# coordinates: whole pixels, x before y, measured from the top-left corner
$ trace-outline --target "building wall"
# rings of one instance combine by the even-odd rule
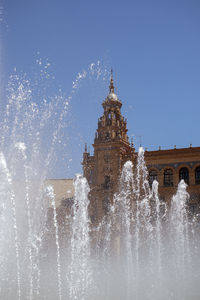
[[[189,181],[187,189],[191,197],[191,201],[200,201],[200,184],[195,182],[195,169],[200,166],[200,147],[193,147],[195,148],[189,147],[191,148],[173,149],[167,150],[149,151],[145,151],[145,158],[149,173],[152,170],[156,171],[158,175],[159,189],[160,196],[167,201],[169,201],[174,193],[176,192],[178,184],[180,180],[180,172],[181,168],[187,168],[189,175]],[[173,174],[173,186],[165,186],[164,181],[164,173],[166,169],[170,169]]]
[[[73,179],[49,179],[45,181],[45,186],[51,185],[53,187],[55,195],[55,199],[56,207],[58,207],[64,204],[66,204],[62,202],[70,201],[70,199],[72,199],[74,195],[74,192]]]
[[[129,143],[126,126],[127,122],[121,114],[122,103],[114,92],[113,78],[111,73],[110,92],[106,99],[102,102],[103,110],[103,115],[98,120],[98,124],[93,145],[94,149],[94,155],[92,156],[88,153],[86,147],[83,157],[83,172],[89,183],[91,188],[90,196],[90,214],[93,221],[95,222],[102,218],[106,213],[108,207],[112,202],[113,194],[117,191],[120,173],[123,166],[127,160],[132,160],[135,169],[136,165],[136,158],[137,154],[133,146],[133,142]],[[180,180],[180,172],[181,168],[187,168],[189,174],[188,191],[191,196],[190,204],[198,208],[200,201],[200,182],[195,182],[195,169],[200,166],[200,147],[191,148],[150,151],[145,151],[145,159],[149,175],[152,171],[156,172],[156,178],[159,183],[159,193],[161,198],[169,204],[172,197],[176,192],[178,184]],[[166,171],[171,173],[170,178],[172,178],[170,185],[167,186],[165,181],[168,175],[164,175]]]

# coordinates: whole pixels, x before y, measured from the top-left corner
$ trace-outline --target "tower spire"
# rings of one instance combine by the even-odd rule
[[[114,93],[114,88],[113,75],[113,70],[111,67],[111,74],[110,79],[110,83],[109,90],[110,88],[110,93]]]

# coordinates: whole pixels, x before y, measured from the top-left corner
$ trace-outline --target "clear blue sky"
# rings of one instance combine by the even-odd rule
[[[43,59],[47,58],[51,63],[51,72],[55,75],[54,86],[61,89],[68,95],[71,89],[72,83],[78,72],[88,68],[90,64],[99,60],[103,70],[108,70],[112,65],[118,95],[123,103],[122,113],[128,120],[129,137],[133,136],[137,148],[139,143],[139,136],[142,136],[142,145],[151,150],[161,148],[171,148],[176,144],[177,148],[186,147],[191,143],[195,146],[200,146],[200,123],[199,119],[200,107],[200,0],[157,0],[107,1],[45,0],[7,0],[2,1],[4,18],[2,26],[2,32],[4,79],[5,84],[15,68],[21,72],[26,72],[32,79],[35,61],[37,54]],[[58,162],[58,168],[52,176],[59,177],[67,177],[81,171],[80,163],[85,142],[92,144],[97,124],[97,119],[102,113],[101,102],[106,97],[108,90],[108,74],[106,73],[106,80],[87,77],[82,83],[82,86],[72,98],[70,112],[68,116],[68,148],[61,150],[60,155],[71,162],[63,164]],[[63,151],[69,151],[67,156]]]

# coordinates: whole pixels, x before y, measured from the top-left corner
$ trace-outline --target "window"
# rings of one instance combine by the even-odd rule
[[[89,175],[89,184],[93,184],[94,178],[94,174],[93,170],[90,170]]]
[[[173,186],[173,171],[171,169],[167,169],[165,170],[164,171],[164,186],[170,187],[168,186]]]
[[[193,203],[189,205],[189,212],[192,214],[194,214],[198,212],[198,207],[196,203]]]
[[[107,155],[104,155],[104,160],[107,164],[111,159],[111,156],[109,154],[105,154]]]
[[[105,189],[109,189],[110,187],[110,176],[106,175],[105,178]]]
[[[107,118],[106,120],[106,124],[107,126],[111,126],[112,122],[111,119]]]
[[[157,171],[155,170],[151,170],[149,173],[149,185],[152,186],[154,180],[157,180],[158,182],[158,178]]]
[[[105,138],[108,139],[109,139],[110,135],[110,133],[108,132],[105,133]]]
[[[196,168],[195,171],[195,184],[200,184],[200,166]]]
[[[187,168],[185,167],[184,167],[180,169],[179,174],[179,181],[181,181],[183,179],[185,182],[186,183],[189,185],[189,172]]]
[[[109,209],[110,205],[108,196],[105,196],[103,200],[102,201],[102,207],[105,213],[107,214],[109,211]]]

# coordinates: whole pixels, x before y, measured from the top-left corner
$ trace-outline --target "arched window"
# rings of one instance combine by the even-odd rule
[[[106,215],[109,211],[110,204],[108,196],[106,195],[102,201],[102,207]]]
[[[110,126],[112,122],[111,123],[111,118],[110,120],[108,115],[108,118],[106,120],[106,125],[109,126]]]
[[[89,175],[89,184],[93,184],[94,180],[94,171],[92,170],[90,170]]]
[[[110,187],[110,176],[106,175],[105,178],[105,186],[104,184],[105,189],[109,189]]]
[[[200,166],[196,168],[195,171],[195,184],[200,184]]]
[[[187,168],[185,167],[184,167],[180,169],[179,174],[179,181],[181,181],[183,179],[185,182],[186,183],[189,185],[189,172]]]
[[[157,171],[155,170],[151,170],[149,173],[149,185],[152,186],[154,180],[157,180],[158,182],[158,178]]]
[[[164,186],[170,187],[168,186],[173,186],[173,173],[172,169],[165,169],[164,172]]]
[[[105,138],[108,139],[109,139],[110,135],[110,133],[108,132],[105,133]]]

